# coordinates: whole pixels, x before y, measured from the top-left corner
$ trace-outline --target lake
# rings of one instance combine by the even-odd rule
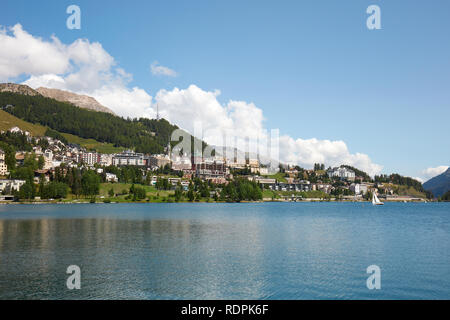
[[[0,299],[450,299],[450,203],[411,204],[393,203],[375,207],[368,203],[332,203],[317,203],[175,204],[84,204],[62,205],[0,205]],[[75,264],[81,268],[81,290],[68,290],[66,268]],[[369,290],[365,282],[370,275],[365,271],[369,265],[378,265],[381,271],[381,290]]]

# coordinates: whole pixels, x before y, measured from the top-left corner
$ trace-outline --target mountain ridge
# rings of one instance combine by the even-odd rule
[[[30,96],[41,96],[53,99],[62,102],[67,102],[72,104],[80,108],[94,111],[108,113],[114,115],[116,114],[113,111],[99,103],[96,99],[90,96],[78,94],[70,91],[63,90],[43,87],[39,87],[37,90],[33,89],[27,85],[22,84],[8,83],[0,83],[0,92],[7,92],[20,94]]]
[[[446,192],[450,190],[450,166],[445,172],[439,175],[432,178],[423,184],[424,189],[432,192],[435,197],[439,197],[446,193]]]
[[[94,98],[90,96],[86,95],[77,94],[69,91],[57,89],[43,87],[39,87],[36,91],[43,96],[54,99],[61,102],[68,102],[74,104],[74,105],[84,109],[87,109],[99,112],[106,112],[104,113],[116,114],[112,110],[102,105]]]
[[[27,85],[18,84],[12,83],[0,83],[0,92],[8,92],[22,94],[22,95],[35,96],[39,95],[41,94]]]

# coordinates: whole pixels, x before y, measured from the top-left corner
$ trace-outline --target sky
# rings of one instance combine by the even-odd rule
[[[35,88],[41,86],[53,87],[90,95],[123,117],[154,117],[157,103],[163,117],[193,133],[195,121],[201,121],[203,127],[227,130],[241,138],[245,136],[267,138],[271,129],[280,129],[280,160],[311,168],[315,162],[325,163],[327,167],[345,163],[356,166],[372,174],[395,172],[424,180],[442,172],[450,165],[449,130],[450,102],[450,2],[445,0],[425,1],[407,0],[387,1],[374,0],[332,1],[233,1],[198,0],[194,1],[51,1],[3,0],[0,15],[0,80],[27,84]],[[378,5],[381,13],[381,30],[368,30],[366,9],[371,5]],[[81,29],[68,29],[66,8],[74,4],[81,9]],[[209,143],[217,144],[217,134],[204,137]]]

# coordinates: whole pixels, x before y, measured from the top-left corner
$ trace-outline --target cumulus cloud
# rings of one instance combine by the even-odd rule
[[[347,145],[344,141],[336,141],[312,139],[302,140],[304,139],[295,139],[286,135],[280,137],[280,152],[282,161],[291,164],[300,164],[307,167],[312,167],[314,163],[324,163],[328,166],[337,166],[343,164],[354,166],[366,172],[370,175],[374,175],[380,173],[383,167],[372,162],[368,155],[360,153],[353,154],[349,152]]]
[[[25,31],[20,24],[17,24],[10,28],[0,28],[0,42],[1,46],[0,55],[0,81],[5,81],[23,74],[34,75],[39,75],[49,73],[58,74],[67,72],[70,68],[70,65],[65,48],[56,37],[52,37],[50,41],[45,41],[38,37],[34,37]]]
[[[230,144],[249,152],[267,154],[269,144],[273,136],[265,127],[263,111],[254,104],[237,100],[231,100],[224,104],[219,102],[220,90],[206,91],[193,84],[185,89],[160,90],[154,98],[141,88],[129,86],[133,76],[117,66],[113,57],[97,42],[91,42],[86,39],[79,39],[70,44],[64,44],[53,35],[48,41],[32,35],[23,30],[21,24],[7,29],[0,27],[0,81],[8,81],[24,75],[29,77],[24,83],[34,88],[41,86],[60,89],[93,96],[102,104],[112,109],[116,114],[126,117],[155,117],[157,103],[161,116],[191,133],[195,134],[195,123],[201,123],[204,131],[196,136],[214,145],[231,145],[225,140],[231,136],[236,140]],[[382,167],[372,162],[368,155],[350,152],[345,142],[326,140],[293,138],[282,134],[279,138],[279,160],[284,163],[297,164],[304,167],[312,167],[315,162],[324,163],[328,166],[347,164],[360,168],[372,175],[380,173]],[[173,77],[177,75],[175,71],[161,65],[156,61],[149,67],[153,74],[169,76]]]
[[[91,42],[86,39],[79,39],[68,45],[62,43],[55,35],[49,41],[32,35],[25,31],[19,23],[11,28],[0,28],[0,81],[4,82],[24,75],[30,77],[24,83],[33,88],[44,87],[55,88],[93,96],[102,104],[110,108],[118,115],[132,117],[151,116],[155,113],[151,107],[152,97],[139,87],[127,88],[133,76],[121,68],[117,67],[114,58],[97,42]]]
[[[158,61],[155,61],[151,64],[150,69],[152,74],[155,75],[160,75],[172,77],[176,77],[178,75],[177,72],[167,67],[163,66],[158,63]]]
[[[441,174],[446,171],[449,167],[450,166],[446,166],[442,165],[443,166],[431,167],[430,167],[422,171],[423,181],[426,181],[436,176]]]
[[[267,142],[270,137],[268,130],[264,126],[263,111],[253,104],[242,101],[230,101],[223,106],[218,100],[219,91],[205,91],[195,85],[191,85],[186,89],[161,90],[156,94],[155,99],[159,106],[160,114],[189,132],[194,132],[196,120],[201,122],[204,132],[202,138],[208,143],[221,146],[224,140],[222,134],[233,135],[238,138],[237,145],[245,146],[246,141],[250,141],[250,145],[255,147],[249,152],[266,151]],[[372,175],[379,174],[383,167],[372,162],[368,155],[359,153],[351,154],[344,141],[338,141],[311,139],[306,140],[293,138],[283,134],[279,139],[279,160],[283,163],[297,164],[306,167],[311,167],[316,163],[324,163],[328,166],[336,166],[342,164],[348,164],[359,168]],[[256,145],[251,143],[256,141]]]

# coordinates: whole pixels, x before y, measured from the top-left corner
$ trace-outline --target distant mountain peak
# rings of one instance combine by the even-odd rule
[[[40,87],[36,91],[40,94],[46,97],[51,98],[63,102],[68,102],[72,104],[81,108],[88,109],[95,111],[108,113],[113,114],[115,113],[108,108],[100,104],[95,98],[85,95],[81,95],[68,91],[58,89],[54,89],[50,88]]]
[[[439,175],[432,178],[423,184],[424,189],[432,192],[435,197],[437,197],[441,196],[450,190],[450,166],[445,172]]]

